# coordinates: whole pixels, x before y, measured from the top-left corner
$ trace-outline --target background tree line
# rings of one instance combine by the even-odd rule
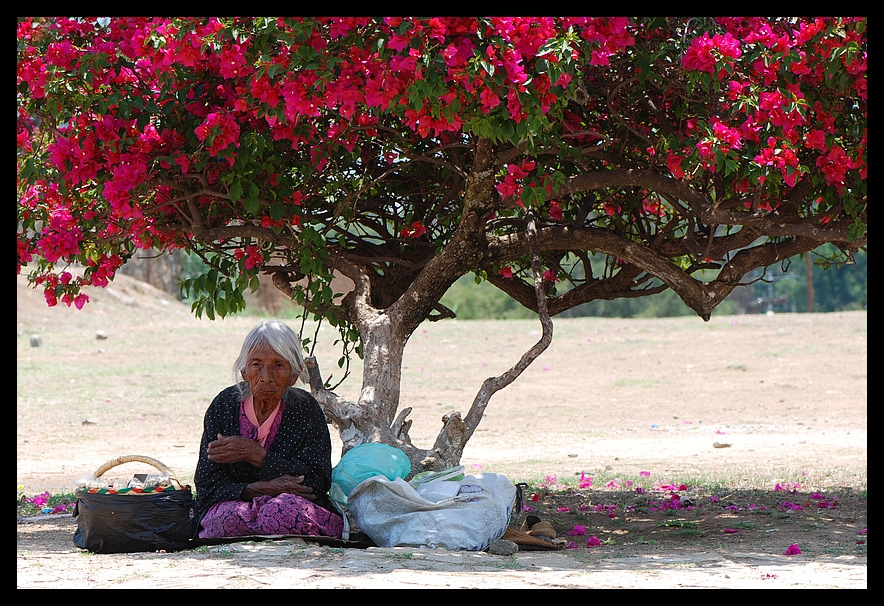
[[[775,312],[780,313],[829,312],[867,309],[867,258],[865,250],[853,255],[853,264],[831,265],[825,261],[834,251],[833,245],[825,245],[803,257],[796,256],[777,266],[753,272],[743,280],[750,283],[735,290],[714,312],[720,315]],[[530,319],[534,314],[484,280],[476,286],[474,277],[467,275],[458,280],[443,298],[442,303],[454,311],[459,319]],[[672,291],[667,290],[655,296],[633,299],[597,300],[564,312],[559,317],[666,317],[693,314]],[[158,256],[145,255],[133,259],[123,267],[122,272],[153,285],[184,301],[178,285],[179,280],[191,278],[205,271],[204,263],[197,258],[180,253]],[[272,313],[284,316],[295,313],[268,280],[250,302],[246,313]],[[811,272],[810,284],[807,278],[809,268]]]

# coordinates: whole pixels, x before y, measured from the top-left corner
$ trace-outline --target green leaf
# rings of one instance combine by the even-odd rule
[[[215,302],[215,308],[219,316],[223,318],[227,315],[228,309],[227,303],[226,299],[222,298],[218,298]]]
[[[258,212],[260,205],[258,201],[259,191],[257,187],[254,183],[249,183],[248,195],[244,202],[244,208],[248,213],[255,214]]]
[[[242,183],[237,180],[231,185],[229,193],[231,202],[236,203],[241,199],[243,191]]]

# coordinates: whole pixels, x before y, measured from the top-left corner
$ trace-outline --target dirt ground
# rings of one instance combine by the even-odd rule
[[[469,473],[498,473],[528,485],[524,511],[551,522],[568,547],[555,551],[521,551],[513,555],[404,548],[345,549],[291,539],[233,543],[170,553],[100,555],[79,551],[71,541],[78,522],[65,513],[17,519],[17,588],[787,588],[867,588],[867,329],[865,312],[714,317],[708,324],[692,317],[643,320],[589,318],[556,320],[553,344],[514,384],[494,396],[461,461]],[[230,382],[232,363],[242,339],[256,319],[196,320],[186,307],[144,284],[121,275],[108,289],[91,293],[92,301],[82,310],[46,307],[42,297],[17,278],[17,481],[25,495],[72,493],[77,477],[122,454],[143,454],[164,462],[185,482],[192,482],[203,412],[213,396]],[[431,445],[443,414],[466,409],[485,377],[505,371],[541,335],[538,322],[453,322],[424,325],[409,342],[404,363],[402,405],[412,407],[412,440],[419,445]],[[323,372],[341,373],[331,346],[316,351]],[[358,367],[337,392],[351,399],[359,392]],[[125,465],[113,472],[130,478]]]

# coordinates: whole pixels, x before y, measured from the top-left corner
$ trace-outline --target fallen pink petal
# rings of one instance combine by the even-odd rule
[[[725,533],[739,533],[740,531],[739,529],[729,528],[724,528],[723,531]]]
[[[592,536],[588,538],[587,543],[587,547],[600,546],[601,542],[597,537],[593,536]]]
[[[802,553],[798,545],[796,544],[791,544],[786,550],[783,554],[784,555],[798,555]]]
[[[584,526],[580,525],[575,525],[573,529],[569,531],[568,532],[569,536],[585,535],[586,529]]]
[[[592,486],[593,478],[585,475],[582,471],[581,474],[578,486],[581,488],[589,488]]]
[[[640,477],[650,477],[651,473],[648,471],[640,471],[639,474]]]
[[[566,507],[561,507],[557,508],[558,513],[559,512],[570,512],[571,510],[570,508]]]

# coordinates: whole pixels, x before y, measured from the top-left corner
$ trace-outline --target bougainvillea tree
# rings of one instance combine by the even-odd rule
[[[368,440],[394,444],[410,454],[415,471],[456,465],[492,394],[514,379],[550,341],[553,315],[596,299],[649,296],[669,288],[704,320],[747,274],[833,242],[846,258],[867,243],[867,36],[864,18],[180,18],[20,18],[17,28],[17,263],[50,304],[88,305],[84,285],[106,286],[123,263],[141,249],[186,250],[205,260],[206,273],[182,283],[197,315],[223,316],[244,309],[243,293],[264,273],[312,315],[338,327],[345,352],[363,356],[363,389],[356,403],[338,397],[313,362],[311,388],[348,448]],[[487,281],[540,315],[543,338],[507,371],[483,383],[465,415],[446,415],[434,446],[421,449],[410,442],[408,409],[399,397],[402,351],[421,322],[452,316],[439,300],[456,279],[469,273]],[[344,295],[330,288],[335,275],[348,277],[354,287]]]

